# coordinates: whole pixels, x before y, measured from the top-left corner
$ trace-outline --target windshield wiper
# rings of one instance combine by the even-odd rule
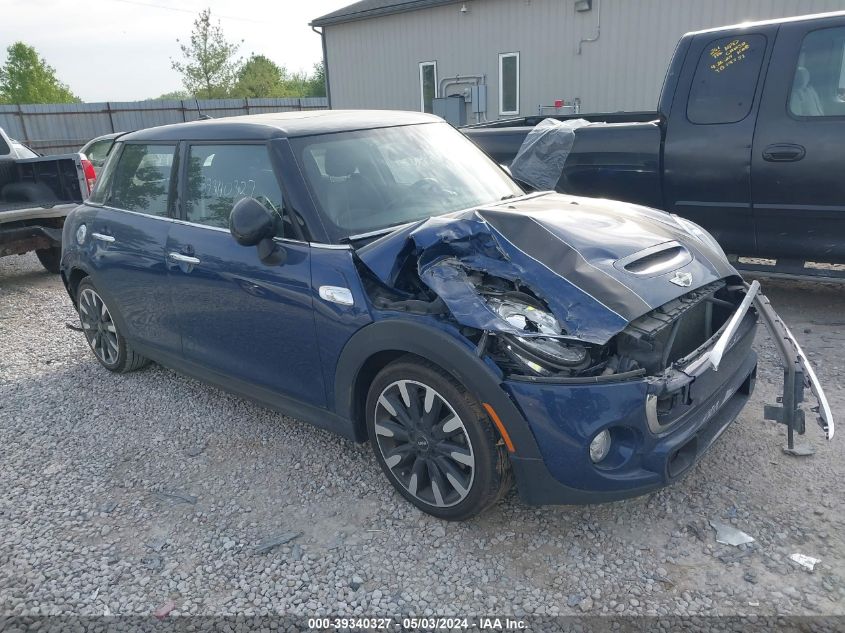
[[[525,194],[510,194],[500,197],[500,201],[503,201],[520,197]]]

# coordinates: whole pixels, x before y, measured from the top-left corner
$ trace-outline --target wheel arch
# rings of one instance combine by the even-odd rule
[[[334,397],[337,414],[351,421],[356,440],[363,441],[367,439],[366,423],[364,410],[369,386],[378,372],[392,361],[409,354],[418,356],[436,365],[459,381],[482,403],[488,403],[496,412],[507,430],[519,455],[528,457],[539,456],[539,451],[531,431],[519,410],[501,386],[501,378],[476,355],[473,347],[463,343],[446,331],[426,323],[402,320],[376,321],[366,326],[350,338],[340,355],[336,368]]]
[[[75,305],[78,286],[84,278],[89,276],[89,273],[85,270],[78,267],[74,267],[69,272],[66,279],[63,271],[62,274],[66,289]]]

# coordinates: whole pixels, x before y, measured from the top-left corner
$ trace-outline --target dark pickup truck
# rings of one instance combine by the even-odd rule
[[[50,272],[58,273],[61,254],[62,227],[67,214],[88,197],[96,177],[93,166],[81,153],[51,156],[21,158],[20,144],[13,142],[0,127],[0,256],[23,254],[34,250],[41,264]]]
[[[594,123],[574,129],[574,141],[561,167],[559,180],[551,185],[560,192],[627,201],[662,209],[690,219],[708,229],[730,255],[776,259],[787,267],[804,269],[804,262],[845,262],[845,68],[845,11],[732,26],[685,34],[679,41],[665,79],[657,112],[618,113],[555,118],[560,120],[582,118]],[[501,164],[510,165],[527,135],[544,117],[526,117],[463,128],[464,133]]]

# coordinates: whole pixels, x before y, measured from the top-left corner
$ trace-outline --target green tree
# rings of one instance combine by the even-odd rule
[[[265,56],[253,54],[240,69],[234,90],[233,95],[239,97],[263,98],[280,96],[283,91],[282,82],[287,73],[286,69],[279,66]]]
[[[303,96],[316,97],[326,97],[325,67],[322,61],[321,61],[314,64],[312,75],[309,78],[308,83],[307,94]]]
[[[188,44],[178,40],[182,54],[183,60],[171,60],[171,67],[181,74],[184,86],[188,92],[199,98],[225,98],[232,92],[242,61],[236,56],[242,42],[234,43],[227,40],[219,23],[212,23],[211,10],[207,8],[201,12],[196,20]]]
[[[195,98],[191,94],[184,90],[177,90],[175,91],[168,92],[156,97],[150,98],[146,100],[182,100]]]
[[[79,102],[80,100],[70,89],[57,78],[54,68],[47,64],[46,60],[40,56],[34,48],[19,41],[7,47],[7,58],[4,65],[0,67],[0,103],[17,104],[60,103]]]

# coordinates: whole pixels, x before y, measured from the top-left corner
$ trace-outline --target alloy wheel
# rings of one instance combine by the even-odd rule
[[[400,380],[390,384],[381,393],[376,404],[374,429],[376,441],[385,463],[397,481],[412,495],[423,503],[438,507],[449,507],[460,503],[471,491],[475,473],[475,459],[469,436],[464,423],[444,397],[432,387],[414,380]]]
[[[112,365],[117,362],[119,353],[119,342],[117,330],[110,313],[101,297],[92,288],[84,288],[80,294],[79,303],[79,313],[83,331],[89,344],[97,357],[106,365]]]

